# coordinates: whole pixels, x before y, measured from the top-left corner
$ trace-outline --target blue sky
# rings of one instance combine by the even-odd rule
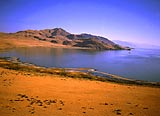
[[[134,42],[141,43],[149,43],[153,44],[160,45],[160,0],[4,0],[0,0],[0,32],[14,32],[22,30],[31,29],[42,29],[60,27],[72,33],[88,33],[96,35],[104,36],[111,40],[121,40]]]

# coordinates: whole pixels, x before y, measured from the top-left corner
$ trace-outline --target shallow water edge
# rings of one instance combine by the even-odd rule
[[[19,58],[13,57],[0,57],[0,67],[13,70],[24,71],[29,72],[44,73],[54,75],[59,75],[63,77],[70,78],[80,78],[92,80],[98,81],[109,82],[113,82],[122,84],[139,85],[155,87],[160,87],[160,82],[152,82],[140,80],[137,80],[125,78],[117,75],[110,74],[105,72],[101,72],[91,68],[49,68],[38,66],[34,64],[23,62],[20,61]]]

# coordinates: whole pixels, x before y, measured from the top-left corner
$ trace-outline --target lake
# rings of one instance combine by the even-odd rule
[[[119,75],[128,78],[142,80],[152,81],[156,82],[160,82],[160,50],[156,49],[134,49],[130,51],[125,50],[107,51],[103,51],[81,50],[73,49],[55,48],[51,48],[35,47],[33,48],[18,48],[11,50],[0,52],[0,57],[19,57],[22,62],[26,62],[35,64],[40,66],[51,67],[73,68],[85,67],[90,68],[94,68],[100,71],[107,72],[113,74]]]

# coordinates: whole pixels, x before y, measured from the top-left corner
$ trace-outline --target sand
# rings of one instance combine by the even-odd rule
[[[160,88],[146,87],[142,86],[130,85],[125,85],[108,82],[93,81],[84,79],[80,79],[68,78],[62,76],[46,74],[42,74],[34,72],[27,72],[5,69],[0,67],[0,115],[3,116],[64,116],[115,116],[120,115],[125,116],[129,116],[133,115],[138,116],[156,116],[160,115]]]

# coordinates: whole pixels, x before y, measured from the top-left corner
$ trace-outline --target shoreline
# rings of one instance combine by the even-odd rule
[[[138,116],[155,116],[160,114],[160,100],[160,88],[151,86],[140,86],[133,84],[122,84],[108,81],[100,80],[100,78],[96,78],[93,76],[85,73],[72,71],[67,72],[63,69],[39,67],[32,64],[19,63],[17,58],[12,58],[12,62],[0,58],[0,112],[1,116],[45,116],[43,115],[52,116],[115,116],[120,115],[125,116],[129,116],[133,115]],[[87,70],[82,68],[81,70]]]
[[[13,57],[7,57],[1,58],[0,56],[0,67],[1,67],[9,69],[18,70],[22,70],[30,72],[34,71],[39,73],[43,73],[52,74],[63,76],[71,78],[80,78],[92,80],[106,82],[110,82],[122,84],[133,85],[148,86],[152,87],[156,87],[160,88],[160,82],[152,82],[148,81],[140,80],[131,79],[122,77],[117,75],[111,74],[104,72],[97,71],[96,69],[90,68],[58,68],[56,67],[52,68],[48,68],[40,66],[38,66],[34,64],[23,62],[20,61],[19,58]],[[8,64],[2,65],[1,62],[8,62]]]

